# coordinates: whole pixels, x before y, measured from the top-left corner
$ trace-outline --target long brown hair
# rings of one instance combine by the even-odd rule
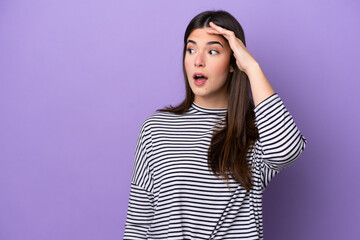
[[[230,63],[235,70],[229,75],[227,82],[227,90],[229,98],[227,113],[225,119],[225,125],[222,129],[214,130],[210,146],[208,152],[208,165],[215,175],[220,176],[228,183],[230,176],[248,190],[252,188],[252,178],[251,171],[247,161],[247,153],[249,149],[258,137],[258,132],[255,125],[254,106],[251,96],[248,76],[237,67],[235,57],[231,54]],[[175,107],[171,106],[163,109],[158,109],[159,112],[171,112],[177,114],[183,114],[189,109],[194,100],[194,95],[191,89],[188,81],[184,63],[186,51],[186,47],[187,39],[193,30],[201,28],[209,27],[209,22],[211,21],[220,26],[234,32],[236,36],[246,45],[245,40],[244,32],[240,24],[232,15],[225,11],[206,11],[199,14],[192,19],[186,29],[184,37],[183,62],[183,73],[185,82],[186,94],[185,98],[182,103]]]

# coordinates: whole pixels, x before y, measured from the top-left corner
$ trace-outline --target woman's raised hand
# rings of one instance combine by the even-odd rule
[[[217,25],[212,22],[210,22],[210,28],[206,30],[208,33],[213,34],[219,34],[226,38],[227,39],[234,56],[236,59],[236,63],[240,70],[245,72],[246,73],[252,64],[256,63],[256,61],[249,51],[247,49],[241,40],[235,36],[234,32],[221,27]]]
[[[236,63],[240,70],[246,73],[249,79],[250,84],[253,98],[255,106],[271,95],[275,93],[271,85],[257,62],[247,49],[241,40],[235,36],[234,32],[221,27],[211,22],[210,23],[210,28],[206,31],[211,34],[219,34],[227,39],[234,56],[236,59]]]

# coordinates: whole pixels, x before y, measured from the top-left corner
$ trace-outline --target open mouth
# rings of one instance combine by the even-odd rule
[[[202,80],[201,81],[207,80],[207,77],[200,73],[195,73],[193,76],[194,79],[198,81]]]
[[[205,84],[207,79],[209,79],[206,76],[201,73],[195,73],[193,76],[194,81],[195,85],[200,86],[204,85]]]

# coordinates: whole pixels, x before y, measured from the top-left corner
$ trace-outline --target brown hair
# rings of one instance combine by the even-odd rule
[[[237,67],[235,57],[231,54],[230,64],[235,69],[229,76],[227,82],[227,90],[229,98],[228,107],[224,127],[214,131],[208,153],[208,165],[215,175],[223,177],[228,185],[229,175],[235,180],[248,190],[252,187],[252,178],[251,171],[247,161],[247,153],[249,149],[258,137],[258,132],[255,125],[254,106],[251,96],[248,76]],[[186,29],[184,37],[183,62],[183,73],[185,82],[186,94],[185,99],[177,107],[170,106],[166,108],[156,110],[162,112],[171,112],[177,114],[183,114],[189,109],[194,100],[194,95],[191,89],[188,81],[184,63],[187,39],[193,30],[201,28],[209,27],[209,22],[211,21],[220,26],[234,32],[236,36],[246,45],[245,40],[244,32],[240,24],[232,15],[225,11],[220,10],[218,11],[206,11],[199,14],[192,19]]]

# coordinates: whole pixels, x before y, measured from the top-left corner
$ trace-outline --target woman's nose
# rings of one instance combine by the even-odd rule
[[[198,67],[204,67],[205,65],[205,60],[203,55],[201,55],[203,54],[199,52],[196,57],[195,60],[195,66]]]

